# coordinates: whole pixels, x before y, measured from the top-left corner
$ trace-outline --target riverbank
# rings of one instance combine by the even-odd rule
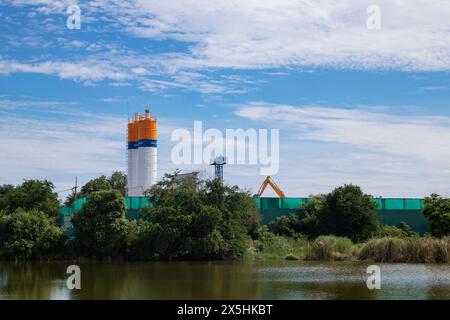
[[[375,238],[363,243],[353,243],[349,238],[332,236],[321,236],[311,241],[302,236],[292,237],[286,237],[267,232],[257,240],[250,240],[241,259],[191,259],[187,258],[181,259],[141,259],[134,257],[97,258],[76,255],[73,251],[42,257],[37,260],[46,262],[59,261],[77,261],[81,262],[98,261],[127,261],[131,262],[142,261],[218,261],[222,260],[243,261],[289,260],[296,261],[361,261],[391,263],[450,264],[450,236],[440,239],[428,237],[394,238],[394,237]],[[0,256],[0,261],[12,261],[4,258]]]
[[[341,237],[329,236],[321,236],[313,241],[309,241],[303,237],[297,237],[289,238],[271,234],[269,234],[259,240],[253,240],[244,256],[245,259],[255,260],[276,259],[320,261],[367,261],[401,263],[450,263],[450,237],[439,239],[427,237],[396,238],[392,237],[376,238],[363,243],[354,244],[350,239]]]

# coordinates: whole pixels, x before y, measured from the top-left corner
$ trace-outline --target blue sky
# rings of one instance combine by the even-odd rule
[[[158,172],[159,176],[178,167],[183,171],[200,170],[205,177],[214,173],[210,166],[176,166],[170,161],[171,133],[178,128],[192,129],[194,120],[201,120],[206,128],[276,128],[280,130],[280,169],[275,179],[288,196],[305,196],[327,191],[345,183],[357,183],[372,195],[390,197],[422,197],[434,192],[449,196],[450,166],[450,2],[437,0],[382,0],[376,2],[381,10],[381,30],[371,30],[366,27],[367,8],[373,1],[318,1],[309,0],[189,1],[173,0],[161,1],[103,0],[81,1],[0,1],[0,183],[19,183],[25,178],[46,178],[54,181],[58,191],[70,188],[76,175],[82,183],[98,175],[126,169],[125,135],[127,118],[134,112],[149,107],[158,118],[160,131]],[[225,181],[256,191],[263,179],[257,166],[228,165],[225,169]],[[67,29],[67,7],[76,3],[81,9],[81,29]]]

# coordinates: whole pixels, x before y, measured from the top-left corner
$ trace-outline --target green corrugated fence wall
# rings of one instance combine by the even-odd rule
[[[415,231],[422,234],[428,230],[427,221],[422,212],[424,207],[423,199],[391,198],[373,198],[377,205],[377,212],[381,221],[386,224],[395,226],[402,222],[407,223]],[[277,217],[282,215],[295,214],[300,216],[304,213],[301,208],[303,204],[308,202],[310,198],[255,198],[256,205],[262,216],[262,223],[265,224],[269,223]],[[152,205],[146,197],[125,197],[125,203],[127,210],[126,215],[127,219],[139,219],[139,209]],[[80,198],[75,201],[71,207],[61,207],[61,215],[62,225],[68,229],[71,230],[70,218],[72,214],[81,209],[87,198]]]

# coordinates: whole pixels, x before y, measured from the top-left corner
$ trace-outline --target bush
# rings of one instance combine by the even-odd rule
[[[249,252],[249,258],[266,258],[271,259],[276,258],[299,257],[303,257],[305,253],[308,242],[307,239],[300,236],[295,238],[284,237],[270,232],[266,226],[262,226],[259,230],[259,239],[251,242],[251,248],[255,250],[255,252]]]
[[[57,218],[59,217],[59,201],[55,192],[53,191],[54,187],[53,183],[46,180],[25,180],[20,186],[4,185],[0,186],[0,210],[3,210],[7,214],[11,214],[18,209],[22,209],[27,211],[35,209],[44,213],[50,217]]]
[[[140,251],[146,251],[149,258],[178,259],[225,259],[241,257],[245,251],[247,242],[251,236],[256,237],[260,218],[253,200],[248,192],[239,191],[239,188],[226,186],[217,180],[202,181],[198,180],[183,183],[182,179],[176,178],[176,174],[172,176],[168,175],[146,193],[151,202],[156,205],[152,208],[148,207],[141,210],[142,217],[147,224],[142,234],[142,238],[137,245]]]
[[[124,196],[126,195],[127,187],[127,177],[125,173],[118,171],[114,171],[109,178],[104,175],[93,179],[92,179],[82,186],[80,191],[76,194],[72,193],[68,195],[64,203],[65,206],[71,206],[75,200],[75,199],[89,196],[95,192],[109,190],[114,190],[120,192]]]
[[[363,193],[360,187],[352,185],[345,185],[345,186],[337,188],[330,193],[324,196],[316,197],[309,203],[304,206],[305,214],[300,223],[300,231],[312,238],[322,235],[330,234],[337,236],[347,237],[356,242],[368,239],[375,233],[379,222],[375,211],[376,205],[371,196]]]
[[[299,216],[292,214],[291,215],[279,216],[272,222],[268,225],[269,230],[275,234],[288,237],[294,237],[299,235],[299,231],[300,221]]]
[[[22,209],[18,209],[11,214],[0,214],[0,235],[3,239],[3,253],[8,258],[25,260],[30,259],[41,259],[53,254],[60,253],[63,249],[66,239],[65,231],[53,223],[53,219],[43,212],[36,209],[26,211]]]
[[[115,257],[124,255],[127,251],[127,246],[130,240],[129,234],[137,233],[133,230],[134,224],[125,219],[125,205],[123,197],[118,191],[108,190],[92,193],[80,211],[74,214],[72,221],[75,233],[75,245],[81,255],[100,257]]]
[[[412,236],[413,233],[408,232],[408,231],[403,228],[400,228],[395,226],[385,225],[380,223],[377,230],[373,236],[373,237],[380,238],[406,238]]]
[[[425,198],[425,207],[423,213],[427,218],[431,235],[437,237],[443,237],[450,234],[450,199],[443,198],[433,193],[430,197]]]
[[[321,236],[316,239],[309,245],[306,257],[307,260],[329,261],[334,260],[340,260],[348,258],[351,252],[353,246],[353,242],[349,239],[344,237],[328,236]]]

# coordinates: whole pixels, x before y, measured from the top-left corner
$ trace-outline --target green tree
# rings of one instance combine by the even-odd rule
[[[204,181],[198,180],[192,182],[193,176],[185,183],[178,177],[174,178],[175,175],[166,175],[162,180],[148,191],[147,195],[155,206],[142,209],[143,219],[148,223],[139,244],[140,250],[149,253],[154,258],[176,259],[180,258],[195,259],[216,259],[233,258],[241,256],[245,249],[246,242],[259,220],[259,216],[249,193],[240,190],[236,187],[225,186],[217,180]]]
[[[105,257],[114,257],[126,254],[127,246],[129,239],[130,226],[125,217],[125,205],[123,196],[118,191],[112,190],[104,190],[91,193],[88,198],[82,209],[73,215],[72,222],[75,233],[75,244],[81,254],[88,256]]]
[[[109,178],[108,178],[104,175],[101,176],[96,178],[89,181],[84,185],[82,186],[81,191],[79,197],[88,196],[95,192],[106,190],[112,190],[112,187]]]
[[[45,213],[36,209],[32,209],[28,211],[20,208],[15,211],[11,214],[0,214],[0,236],[3,242],[4,253],[8,258],[27,259],[39,259],[51,254],[61,253],[63,249],[66,239],[66,234],[62,228],[55,225],[52,219]]]
[[[316,237],[320,235],[333,235],[351,238],[354,241],[363,241],[371,237],[377,230],[379,223],[375,209],[376,205],[371,196],[363,193],[360,187],[353,185],[345,185],[335,189],[330,193],[322,197],[317,197],[315,201],[305,206],[305,215],[301,222],[301,231],[311,237]]]
[[[127,175],[124,173],[120,171],[114,171],[108,179],[112,189],[118,191],[124,196],[126,196],[127,190]]]
[[[268,229],[275,234],[287,237],[294,237],[297,235],[299,235],[300,219],[296,214],[292,214],[290,215],[285,215],[277,217],[275,220],[268,225]]]
[[[25,180],[22,184],[15,187],[11,185],[4,185],[0,187],[0,210],[4,210],[7,214],[11,214],[20,208],[26,210],[36,209],[43,212],[49,216],[55,218],[59,217],[59,201],[57,195],[54,191],[54,186],[52,182],[45,180]]]
[[[114,171],[110,177],[103,175],[99,177],[92,179],[82,186],[80,191],[76,194],[72,193],[68,195],[64,203],[65,206],[71,206],[74,201],[78,198],[87,197],[93,193],[98,191],[107,190],[115,190],[119,192],[124,196],[126,196],[127,190],[127,177],[125,173],[118,171]]]
[[[424,202],[425,202],[424,214],[428,221],[430,232],[432,236],[441,237],[445,236],[450,235],[450,199],[444,198],[436,194],[433,194],[429,197],[425,198]]]

